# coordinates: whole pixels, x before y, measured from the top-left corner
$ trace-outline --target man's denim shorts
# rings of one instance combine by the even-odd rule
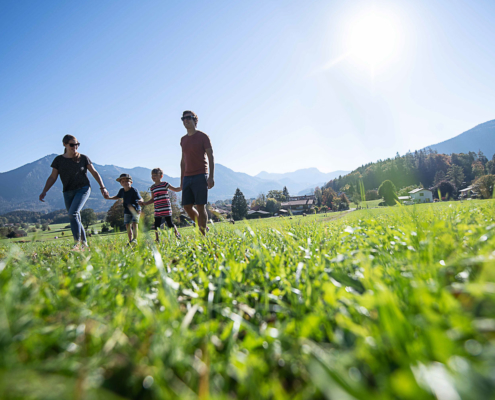
[[[140,214],[130,214],[124,213],[124,222],[126,225],[131,223],[132,222],[139,223]]]
[[[206,205],[208,201],[208,186],[207,182],[208,178],[208,174],[197,174],[199,175],[187,176],[183,177],[182,194],[182,205]]]

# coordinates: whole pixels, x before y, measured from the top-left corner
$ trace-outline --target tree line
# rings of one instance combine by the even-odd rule
[[[397,153],[395,157],[363,165],[347,175],[339,177],[328,182],[324,188],[331,188],[335,193],[344,192],[351,196],[360,194],[360,182],[362,182],[365,192],[367,193],[378,188],[384,181],[389,180],[398,188],[414,187],[421,186],[425,188],[431,188],[443,181],[450,182],[457,191],[472,184],[483,176],[495,174],[495,153],[489,161],[482,151],[447,155],[438,153],[430,149],[416,151],[413,153],[409,152],[402,156]]]

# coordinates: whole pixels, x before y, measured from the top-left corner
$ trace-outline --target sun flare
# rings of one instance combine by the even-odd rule
[[[393,16],[375,12],[369,12],[358,17],[350,24],[347,39],[347,46],[351,55],[373,67],[383,63],[392,57],[397,48],[398,27]]]

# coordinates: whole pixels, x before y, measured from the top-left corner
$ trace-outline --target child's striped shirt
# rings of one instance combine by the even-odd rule
[[[154,213],[155,217],[163,217],[172,215],[172,211],[170,198],[168,189],[170,185],[168,182],[159,182],[161,183],[152,185],[150,189],[153,195],[154,209]]]

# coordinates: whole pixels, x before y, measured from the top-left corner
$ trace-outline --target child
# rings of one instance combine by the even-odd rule
[[[140,202],[142,202],[142,198],[138,190],[132,187],[132,177],[128,174],[121,174],[116,180],[121,184],[123,188],[119,190],[118,194],[115,196],[107,198],[110,200],[117,200],[121,198],[123,199],[124,213],[124,221],[127,231],[130,244],[137,244],[138,231],[137,226],[139,222],[140,213],[141,211]]]
[[[172,211],[170,198],[168,190],[171,190],[175,192],[180,192],[182,187],[173,187],[167,182],[162,182],[163,172],[159,167],[152,170],[151,177],[154,183],[151,187],[152,199],[146,202],[141,201],[140,204],[144,206],[154,203],[154,212],[155,218],[154,227],[157,243],[159,240],[158,232],[157,230],[165,220],[168,228],[174,228],[175,234],[179,240],[181,237],[176,227],[172,221]]]

